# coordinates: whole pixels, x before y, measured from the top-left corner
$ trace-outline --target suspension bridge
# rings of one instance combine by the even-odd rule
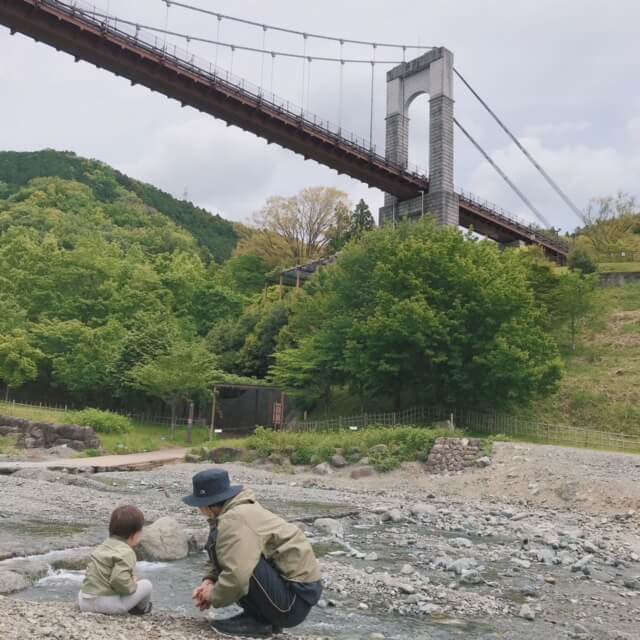
[[[538,225],[532,225],[463,190],[454,187],[453,135],[456,124],[516,193],[544,227],[552,226],[456,119],[453,113],[453,77],[458,77],[516,143],[563,200],[579,216],[579,210],[454,67],[452,53],[443,47],[423,47],[345,39],[317,34],[311,34],[225,15],[181,2],[159,0],[166,8],[165,26],[141,24],[78,1],[44,0],[0,0],[0,22],[11,30],[30,37],[125,78],[238,127],[385,192],[385,202],[379,213],[381,225],[433,214],[440,223],[467,227],[504,245],[521,244],[540,246],[549,258],[564,264],[568,251],[567,245]],[[292,104],[263,87],[265,57],[271,59],[271,90],[274,76],[273,66],[277,57],[298,58],[302,64],[303,105],[305,83],[310,83],[311,63],[318,60],[340,65],[340,110],[342,106],[343,67],[347,64],[371,66],[371,97],[368,139],[351,134],[342,127]],[[429,94],[430,114],[429,173],[409,167],[409,105],[420,94]],[[373,140],[374,110],[373,105],[374,71],[384,65],[393,67],[386,72],[387,95],[385,155],[379,154]],[[222,47],[231,50],[231,68],[235,50],[249,51],[262,56],[259,86],[217,66],[218,50]],[[212,15],[217,21],[216,38],[169,30],[169,7]],[[223,20],[237,21],[263,31],[263,47],[244,46],[220,40],[220,25]],[[302,52],[266,50],[265,39],[268,30],[279,31],[299,36],[304,44]],[[198,41],[215,47],[215,61],[204,60],[168,41],[169,37],[189,43]],[[312,38],[333,41],[341,46],[339,57],[308,55],[307,41]],[[345,43],[371,47],[371,58],[348,58],[342,54]],[[375,56],[382,49],[402,54],[402,59],[386,60]],[[406,60],[407,49],[421,49],[417,58]]]

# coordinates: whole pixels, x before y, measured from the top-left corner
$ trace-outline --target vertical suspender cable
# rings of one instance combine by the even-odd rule
[[[370,126],[369,147],[371,152],[373,152],[373,128],[374,106],[374,90],[375,68],[375,63],[376,45],[374,42],[373,47],[373,59],[371,62],[371,85],[370,108]]]
[[[216,42],[218,43],[220,40],[220,31],[222,19],[223,18],[219,15],[218,14],[217,19]],[[219,46],[220,45],[216,44],[215,51],[215,58],[214,65],[217,69],[218,64],[218,60]]]
[[[267,27],[263,25],[263,36],[262,47],[263,51],[261,55],[261,66],[260,81],[259,85],[261,92],[263,87],[264,73],[265,62],[266,46],[266,41]]]
[[[343,41],[341,41],[340,46],[340,54],[339,81],[339,94],[338,117],[338,121],[339,133],[341,133],[342,123],[343,99],[344,72],[343,47]]]
[[[270,88],[270,92],[273,99],[274,76],[275,70],[275,63],[276,55],[273,51],[271,54],[271,67]]]
[[[302,70],[302,85],[301,98],[300,102],[301,110],[304,111],[305,84],[305,76],[307,60],[306,56],[307,46],[307,35],[306,32],[303,36],[303,47]]]
[[[235,50],[235,46],[232,45],[231,48],[231,55],[230,66],[229,75],[231,76],[233,75],[234,57]]]
[[[310,109],[310,100],[311,82],[311,78],[312,58],[308,56],[307,84],[307,97],[306,110],[309,111]]]

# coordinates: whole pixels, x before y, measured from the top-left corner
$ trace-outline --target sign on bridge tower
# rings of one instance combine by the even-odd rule
[[[429,191],[422,196],[406,200],[402,200],[389,194],[385,194],[385,206],[380,209],[380,224],[416,217],[429,213],[435,216],[440,224],[457,226],[459,222],[458,198],[454,191],[453,168],[454,155],[453,138],[453,53],[446,48],[438,47],[411,61],[402,63],[387,72],[386,159],[404,167],[408,167],[409,143],[409,123],[408,110],[413,100],[421,94],[429,94],[430,141],[429,150]]]

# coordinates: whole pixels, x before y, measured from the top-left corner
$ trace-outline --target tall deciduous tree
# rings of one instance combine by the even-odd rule
[[[237,251],[238,255],[253,254],[262,257],[269,266],[286,266],[303,263],[326,254],[330,240],[332,228],[336,225],[336,216],[341,210],[341,205],[347,206],[347,195],[338,189],[323,187],[310,187],[291,197],[274,196],[269,198],[263,208],[255,217],[255,230],[249,232],[248,236],[241,241]]]
[[[161,399],[168,404],[171,410],[171,436],[175,438],[176,410],[179,402],[193,399],[196,395],[208,393],[212,383],[216,376],[215,360],[202,342],[192,342],[180,341],[173,345],[169,352],[157,356],[149,362],[136,366],[129,374],[132,385],[146,392],[150,395]]]
[[[584,275],[579,272],[569,271],[560,275],[558,292],[559,302],[559,310],[568,327],[571,349],[575,351],[577,335],[581,327],[596,311],[597,274]]]

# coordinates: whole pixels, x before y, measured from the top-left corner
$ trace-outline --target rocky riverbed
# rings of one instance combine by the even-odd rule
[[[530,445],[498,444],[491,466],[449,475],[429,476],[420,465],[407,465],[394,473],[353,480],[346,469],[321,478],[308,471],[288,475],[244,464],[226,465],[234,480],[252,486],[264,503],[306,529],[321,557],[326,588],[322,603],[298,632],[308,638],[373,639],[387,638],[448,639],[460,638],[525,640],[530,638],[629,639],[640,637],[640,540],[638,534],[640,495],[640,457]],[[189,490],[191,475],[205,465],[181,464],[146,472],[82,475],[26,470],[0,478],[0,558],[32,556],[29,560],[0,562],[0,589],[14,575],[11,599],[0,599],[0,637],[101,638],[115,640],[124,637],[188,639],[212,636],[202,616],[190,607],[188,593],[201,574],[202,555],[196,553],[204,522],[179,500]],[[124,501],[140,505],[150,522],[169,514],[192,536],[192,556],[179,562],[145,566],[159,587],[154,618],[143,622],[127,620],[107,625],[101,616],[80,616],[68,602],[77,588],[81,567],[57,562],[50,552],[95,544],[103,537],[110,510]],[[16,633],[30,626],[49,629],[49,636],[40,631]],[[85,635],[68,635],[77,627]],[[30,605],[29,600],[50,602]]]

